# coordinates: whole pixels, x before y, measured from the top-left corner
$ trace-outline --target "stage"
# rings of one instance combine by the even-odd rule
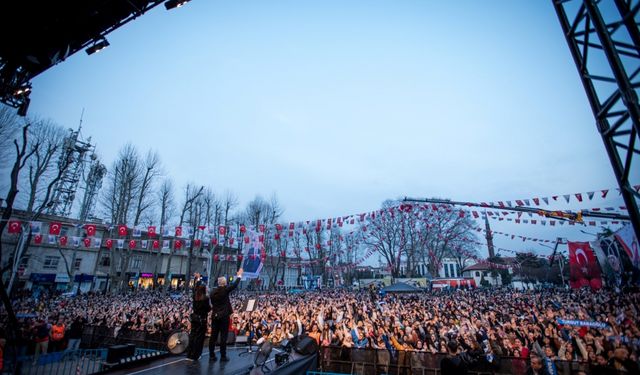
[[[128,368],[115,371],[109,371],[106,373],[121,375],[127,374],[136,375],[167,374],[185,374],[192,375],[209,374],[232,375],[262,375],[265,373],[277,373],[282,369],[304,359],[303,356],[296,354],[295,352],[291,353],[289,364],[285,364],[279,367],[276,366],[275,359],[275,354],[284,352],[278,348],[273,348],[265,365],[266,368],[264,372],[260,367],[254,367],[254,361],[256,357],[257,347],[253,348],[254,352],[249,354],[241,354],[246,352],[246,346],[227,347],[227,355],[231,360],[227,362],[221,362],[218,350],[216,352],[218,360],[214,362],[209,362],[209,353],[206,348],[198,362],[187,359],[185,355],[171,356],[141,365],[134,365]]]

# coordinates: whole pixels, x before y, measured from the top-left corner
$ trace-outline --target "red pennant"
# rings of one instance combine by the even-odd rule
[[[240,262],[243,260],[243,255],[239,254],[238,256],[237,254],[237,261],[241,261]]]
[[[91,243],[91,239],[89,238],[84,238],[83,242],[85,247],[90,247]]]
[[[21,232],[21,222],[17,220],[9,220],[8,223],[8,227],[7,232],[10,234],[17,234]]]
[[[576,193],[575,195],[579,202],[582,202],[583,198],[582,199],[582,194],[580,193]]]
[[[275,227],[277,231],[281,231],[282,229],[282,225],[278,223],[277,224],[276,222]]]
[[[68,239],[67,236],[61,236],[59,239],[59,244],[62,246],[66,246],[67,244]]]
[[[276,233],[274,236],[275,241],[276,240],[280,240],[280,233]]]
[[[180,226],[176,226],[175,229],[175,237],[181,237],[182,235],[182,227]]]
[[[321,249],[321,245],[318,243],[316,243],[315,246],[316,249]]]
[[[259,232],[264,233],[265,231],[265,225],[263,224],[261,224],[257,227],[259,228]]]
[[[284,257],[282,258],[286,257],[286,252],[285,251],[281,251],[281,257]]]
[[[134,240],[130,240],[128,244],[129,245],[129,249],[135,249],[136,247],[136,241]]]
[[[206,228],[207,227],[203,225],[199,225],[198,228],[199,230],[204,231]]]
[[[288,233],[289,238],[290,237],[293,237],[294,231],[290,230]]]
[[[49,234],[52,235],[60,235],[62,225],[58,222],[51,222],[49,226]]]
[[[229,240],[229,245],[232,246],[234,245],[235,239],[236,238],[231,237]]]
[[[159,249],[160,245],[160,244],[159,240],[153,240],[152,244],[152,248],[155,249]]]
[[[105,246],[107,249],[111,249],[113,245],[113,240],[111,239],[107,239],[105,242]]]
[[[260,235],[259,237],[259,241],[260,243],[264,243],[264,235]]]
[[[244,242],[245,244],[249,244],[250,242],[250,237],[248,236],[244,236]]]
[[[289,230],[292,231],[295,229],[295,225],[292,221],[289,225]]]
[[[181,249],[182,247],[182,241],[178,240],[176,240],[175,243],[175,248],[177,249]]]
[[[218,230],[220,235],[224,236],[226,233],[226,227],[224,226],[219,226],[219,230]]]
[[[127,226],[125,225],[118,225],[118,235],[121,236],[126,236],[127,234]]]
[[[244,234],[246,232],[246,228],[245,225],[240,225],[239,232],[240,230],[240,233]]]
[[[156,236],[156,226],[149,226],[148,229],[148,237],[152,238]]]
[[[41,244],[42,242],[42,238],[43,238],[41,234],[38,234],[34,236],[34,243],[37,244]]]
[[[212,242],[211,240],[213,246],[217,246],[218,244],[218,239],[214,237],[213,239],[212,237]]]
[[[219,262],[219,255],[217,254],[215,254],[213,258],[214,262],[217,262],[215,263]]]
[[[85,226],[85,228],[87,236],[91,237],[95,236],[96,232],[96,225],[92,224],[89,224]]]
[[[201,245],[201,240],[199,239],[195,239],[194,242],[194,247],[200,247]]]

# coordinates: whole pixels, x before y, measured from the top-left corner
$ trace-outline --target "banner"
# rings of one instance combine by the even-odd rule
[[[588,242],[568,242],[569,254],[570,276],[570,286],[573,288],[579,288],[589,286],[593,289],[599,289],[602,287],[602,283],[600,270],[596,260],[595,255]]]
[[[244,272],[243,277],[247,279],[258,278],[259,275],[263,267],[263,260],[261,252],[262,244],[259,240],[260,234],[250,230],[245,233],[249,238],[249,243],[244,246],[243,251],[243,260],[242,267]]]
[[[592,321],[576,320],[557,319],[557,323],[560,325],[565,325],[585,327],[605,329],[609,327],[608,323]]]
[[[640,252],[638,243],[638,239],[636,237],[631,224],[629,224],[624,227],[615,233],[615,237],[620,243],[629,257],[633,266],[636,268],[640,268]]]
[[[622,276],[623,266],[619,256],[617,245],[617,242],[612,235],[611,237],[591,242],[589,242],[595,254],[598,262],[610,285],[620,286],[622,282]]]

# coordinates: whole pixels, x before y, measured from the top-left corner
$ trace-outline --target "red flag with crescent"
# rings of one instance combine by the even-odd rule
[[[579,288],[589,286],[593,289],[600,289],[602,285],[601,273],[595,255],[588,242],[568,242],[569,254],[570,276],[570,286],[573,288]]]
[[[224,236],[226,233],[226,227],[224,226],[219,226],[219,231],[218,229],[219,235]]]
[[[152,244],[152,248],[155,249],[159,249],[160,245],[160,244],[159,240],[153,240]]]
[[[49,226],[49,234],[52,235],[60,235],[61,231],[61,223],[57,222],[51,222]]]
[[[107,239],[105,242],[105,246],[107,249],[111,249],[113,245],[113,240],[111,239]]]
[[[61,236],[59,239],[59,244],[62,246],[66,246],[67,244],[67,240],[68,240],[67,236]]]
[[[17,220],[9,220],[8,223],[8,228],[7,232],[10,234],[16,234],[20,233],[21,229],[21,222]]]
[[[154,238],[156,235],[156,226],[148,226],[148,237],[150,238]]]
[[[180,226],[176,226],[175,229],[175,236],[177,237],[181,237],[182,235],[182,227]]]
[[[240,233],[244,234],[246,231],[246,226],[244,225],[240,225],[239,229]]]
[[[131,249],[135,249],[136,247],[136,241],[134,240],[130,240],[128,244],[129,248]]]
[[[201,240],[199,239],[195,239],[194,242],[194,247],[200,247],[201,245]]]
[[[175,249],[181,249],[182,247],[182,242],[180,240],[176,240],[175,243]]]
[[[91,239],[87,237],[83,239],[84,246],[88,248],[89,247],[91,246]]]
[[[89,225],[85,225],[85,228],[87,236],[91,237],[95,236],[96,232],[96,225],[94,224],[87,224]]]
[[[38,234],[34,236],[34,243],[37,244],[41,244],[42,242],[42,238],[43,238],[41,234]]]
[[[127,234],[127,226],[125,225],[118,225],[118,235],[121,236],[126,236]]]

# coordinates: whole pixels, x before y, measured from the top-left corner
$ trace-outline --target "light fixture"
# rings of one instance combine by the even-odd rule
[[[93,54],[100,51],[110,45],[108,41],[103,37],[101,39],[94,41],[94,44],[86,49],[86,53],[89,55]]]
[[[164,3],[166,9],[169,10],[183,6],[185,4],[191,0],[169,0]]]

